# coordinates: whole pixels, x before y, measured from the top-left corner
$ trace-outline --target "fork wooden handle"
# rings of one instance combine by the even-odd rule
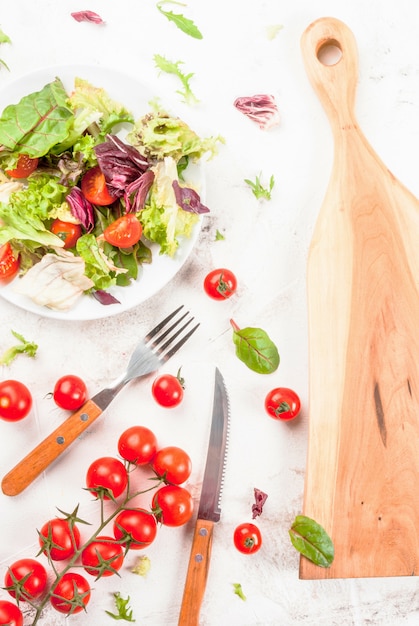
[[[214,522],[197,519],[193,539],[187,573],[178,626],[198,626],[200,609],[205,591],[209,568],[212,544]]]
[[[4,477],[1,484],[2,491],[5,495],[14,496],[20,493],[54,461],[69,447],[71,443],[99,417],[103,411],[93,400],[88,400],[79,410],[68,417],[65,421],[40,443],[9,472]]]

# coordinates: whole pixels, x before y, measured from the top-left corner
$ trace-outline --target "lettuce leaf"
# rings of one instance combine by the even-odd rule
[[[73,114],[67,104],[68,97],[61,80],[57,78],[52,82],[47,84],[39,91],[25,96],[16,104],[11,104],[5,108],[0,118],[0,143],[13,152],[24,153],[33,158],[40,157],[48,153],[52,147],[66,139],[73,120]]]
[[[176,162],[169,156],[152,168],[156,177],[150,190],[146,205],[139,214],[143,229],[144,237],[160,245],[160,254],[174,255],[179,245],[179,236],[189,237],[199,217],[196,213],[184,211],[177,203],[173,183],[177,178]]]
[[[105,290],[116,284],[115,270],[119,269],[112,265],[100,247],[96,238],[93,234],[85,234],[79,238],[76,245],[77,253],[84,259],[85,265],[85,275],[92,280],[96,289],[101,290]]]

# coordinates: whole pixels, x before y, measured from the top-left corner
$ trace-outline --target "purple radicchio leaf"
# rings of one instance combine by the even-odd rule
[[[100,169],[104,175],[111,194],[117,197],[123,196],[127,186],[134,182],[145,172],[149,169],[149,163],[134,147],[124,143],[116,135],[108,134],[106,141],[96,146],[94,149]]]
[[[81,22],[89,22],[99,24],[105,24],[104,20],[96,13],[92,11],[86,10],[84,11],[72,12],[71,15],[76,21]]]
[[[112,295],[110,293],[103,290],[97,290],[92,292],[93,297],[99,302],[103,305],[120,304],[120,301],[117,299]]]
[[[84,196],[80,189],[75,186],[66,197],[66,200],[69,204],[72,215],[79,220],[87,232],[91,232],[94,226],[94,210],[92,205]]]
[[[142,175],[127,186],[125,190],[124,197],[126,212],[138,212],[144,208],[146,198],[155,177],[153,170],[148,170],[142,174]],[[133,200],[131,203],[131,196],[133,196]]]
[[[263,507],[268,497],[268,495],[262,491],[254,487],[254,492],[255,502],[252,506],[252,518],[254,519],[262,514]]]
[[[199,194],[194,190],[190,188],[180,186],[178,182],[175,179],[172,184],[174,191],[176,199],[177,204],[184,210],[190,212],[200,214],[209,212],[209,208],[201,203]]]
[[[280,115],[274,96],[266,94],[256,94],[258,95],[239,97],[234,102],[234,107],[260,126],[259,127],[263,130],[267,130],[272,127],[280,124]]]

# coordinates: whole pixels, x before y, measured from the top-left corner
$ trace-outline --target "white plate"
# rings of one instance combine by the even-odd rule
[[[192,250],[200,231],[201,219],[196,225],[191,238],[182,239],[174,258],[159,254],[159,247],[154,244],[150,246],[153,253],[152,264],[146,264],[140,268],[138,279],[126,287],[114,287],[108,291],[119,300],[120,304],[102,305],[91,296],[83,295],[72,309],[64,312],[56,311],[37,305],[30,299],[14,292],[14,284],[15,280],[0,289],[0,296],[9,302],[44,317],[66,320],[90,320],[109,317],[130,309],[142,303],[155,294],[173,278],[185,262]],[[58,66],[40,70],[29,75],[22,77],[6,86],[0,93],[0,114],[8,104],[16,104],[23,96],[39,90],[47,83],[59,76],[68,92],[73,89],[75,76],[89,81],[95,86],[104,88],[111,98],[121,103],[132,112],[134,119],[138,119],[150,110],[149,102],[158,96],[136,79],[115,70],[88,66]],[[200,196],[203,200],[204,186],[202,166],[187,169],[193,177],[194,185],[198,185]],[[174,107],[169,107],[169,114],[176,115]]]

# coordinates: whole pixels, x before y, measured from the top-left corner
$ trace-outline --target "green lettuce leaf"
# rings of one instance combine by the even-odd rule
[[[174,255],[179,245],[179,236],[190,237],[194,226],[199,219],[197,214],[185,211],[177,204],[172,184],[177,178],[176,162],[170,157],[166,157],[163,161],[158,163],[153,169],[155,178],[149,193],[147,203],[140,213],[140,220],[142,224],[144,236],[148,239],[160,245],[160,254]]]
[[[47,84],[39,91],[25,96],[16,104],[11,104],[5,108],[0,118],[0,144],[12,151],[26,154],[33,158],[40,157],[48,153],[52,147],[66,139],[73,119],[73,114],[67,103],[67,95],[61,80],[57,78],[52,82]]]
[[[96,289],[105,290],[116,284],[115,272],[93,234],[84,234],[78,240],[76,245],[77,253],[85,260],[85,275],[89,277],[93,282]]]

